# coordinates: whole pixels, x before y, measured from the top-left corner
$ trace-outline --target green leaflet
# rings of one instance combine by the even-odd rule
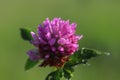
[[[27,59],[25,66],[25,68],[23,69],[28,70],[32,68],[37,65],[39,61],[32,61],[29,59]]]
[[[65,76],[66,80],[70,80],[72,78],[74,70],[74,66],[81,64],[86,64],[87,61],[93,57],[94,57],[98,56],[102,54],[100,51],[92,49],[86,48],[81,48],[83,49],[79,50],[70,57],[70,61],[69,61],[65,64],[63,69],[64,73],[64,78]]]
[[[60,80],[63,76],[63,70],[62,69],[58,69],[48,74],[45,80]]]
[[[84,59],[90,59],[90,58],[98,56],[102,54],[102,52],[98,51],[98,50],[86,48],[82,48],[80,51],[82,52],[80,52],[81,54],[81,58]]]
[[[71,73],[75,70],[73,68],[69,67],[70,68],[66,67],[62,67],[64,68],[60,68],[48,74],[45,80],[62,80],[60,79],[64,77],[66,80],[70,80],[72,78],[73,74]]]
[[[73,78],[73,74],[74,70],[73,67],[69,66],[70,67],[64,67],[63,70],[64,74],[64,78],[67,80],[71,80],[72,76]]]
[[[80,64],[84,64],[90,59],[94,57],[96,57],[102,54],[100,51],[92,49],[87,48],[83,48],[81,49],[76,52],[70,57],[70,61],[65,64],[65,66],[74,66]]]
[[[20,29],[21,35],[21,36],[24,40],[31,41],[33,39],[30,33],[31,31],[31,30],[23,28]]]

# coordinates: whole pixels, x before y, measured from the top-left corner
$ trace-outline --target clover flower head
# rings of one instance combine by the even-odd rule
[[[47,66],[47,65],[51,66],[60,67],[64,65],[64,63],[68,61],[70,56],[76,52],[78,50],[79,46],[78,42],[82,37],[82,35],[77,35],[75,34],[76,30],[76,23],[74,23],[70,24],[69,20],[65,20],[67,21],[60,19],[62,18],[54,18],[54,19],[50,21],[49,18],[46,18],[46,19],[43,23],[38,26],[38,28],[37,33],[31,32],[31,35],[33,39],[31,42],[33,45],[37,47],[37,49],[35,50],[31,50],[27,52],[31,60],[35,61],[37,60],[41,60],[41,59],[43,60],[42,64],[39,65],[42,66]]]

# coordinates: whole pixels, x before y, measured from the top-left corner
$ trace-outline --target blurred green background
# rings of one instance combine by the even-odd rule
[[[120,80],[120,53],[119,55],[120,49],[120,0],[0,0],[0,80],[44,80],[45,76],[53,69],[48,67],[46,68],[36,68],[32,69],[29,71],[24,71],[24,65],[27,58],[28,57],[25,52],[28,50],[33,48],[34,47],[27,42],[22,40],[20,34],[19,28],[24,27],[30,28],[34,30],[38,27],[36,26],[41,23],[47,16],[51,19],[55,17],[60,17],[63,19],[70,19],[71,22],[76,22],[77,24],[77,33],[85,35],[84,36],[84,38],[80,41],[81,47],[86,47],[98,49],[98,50],[110,52],[112,54],[109,56],[103,56],[89,60],[90,66],[82,65],[76,67],[75,69],[74,76],[72,80]]]

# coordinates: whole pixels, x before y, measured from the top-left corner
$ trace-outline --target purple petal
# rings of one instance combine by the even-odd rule
[[[48,40],[51,39],[51,34],[48,32],[45,36]]]
[[[75,39],[79,40],[84,37],[82,36],[84,35],[79,35],[75,37],[77,38]]]
[[[31,32],[31,34],[34,40],[31,42],[36,46],[38,46],[40,42],[38,36],[33,32]]]
[[[29,56],[30,60],[35,61],[39,60],[40,58],[40,54],[39,56],[38,50],[31,50],[27,52],[28,56]]]
[[[56,48],[54,47],[52,47],[52,51],[55,52],[56,50]]]
[[[68,39],[62,38],[61,37],[58,41],[58,44],[64,45],[65,44],[69,44],[70,43]]]
[[[53,38],[49,40],[49,44],[52,46],[55,44],[56,40],[57,39]]]
[[[61,46],[59,46],[58,49],[60,51],[64,51],[64,48]]]
[[[46,21],[44,22],[45,26],[48,26],[50,32],[53,33],[52,27],[50,22],[49,18],[46,18]]]

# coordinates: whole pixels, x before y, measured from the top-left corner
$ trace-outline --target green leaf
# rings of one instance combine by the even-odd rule
[[[104,54],[104,53],[94,49],[87,48],[83,48],[77,51],[72,55],[70,56],[70,60],[65,64],[63,69],[64,73],[64,77],[68,80],[70,80],[71,79],[73,75],[74,69],[73,67],[80,64],[86,64],[86,62],[90,59],[94,57],[96,57],[100,55]]]
[[[73,60],[73,63],[68,63],[64,65],[63,70],[64,74],[64,78],[67,80],[70,80],[72,78],[74,70],[73,66],[70,65],[75,63],[74,62]]]
[[[45,80],[60,80],[62,78],[63,74],[63,70],[61,69],[57,69],[57,70],[52,72],[48,74]]]
[[[81,51],[81,58],[84,59],[90,59],[90,58],[98,56],[102,54],[102,52],[98,51],[98,50],[86,48],[82,48]]]
[[[86,64],[87,61],[93,57],[96,57],[102,54],[102,52],[98,51],[98,50],[86,48],[81,48],[83,49],[79,50],[73,54],[70,58],[70,62],[69,60],[65,65],[66,66],[75,66],[79,64]]]
[[[64,69],[70,72],[70,73],[74,72],[73,66],[72,68],[71,66],[67,67],[66,66],[62,69]]]
[[[20,29],[21,35],[21,36],[24,40],[31,41],[33,39],[30,33],[31,31],[31,30],[23,28]]]
[[[81,55],[80,50],[74,53],[74,54],[70,56],[70,60],[65,64],[65,68],[66,67],[74,66],[81,62]]]
[[[63,79],[63,76],[66,80],[70,80],[72,78],[73,74],[72,74],[74,70],[72,67],[64,67],[59,69],[58,69],[48,74],[45,80],[61,80],[62,77]]]
[[[71,79],[73,75],[71,70],[67,69],[63,69],[64,73],[64,76],[66,80],[70,80]]]
[[[28,70],[32,68],[37,65],[39,61],[32,61],[29,59],[27,59],[25,66],[25,70]]]

